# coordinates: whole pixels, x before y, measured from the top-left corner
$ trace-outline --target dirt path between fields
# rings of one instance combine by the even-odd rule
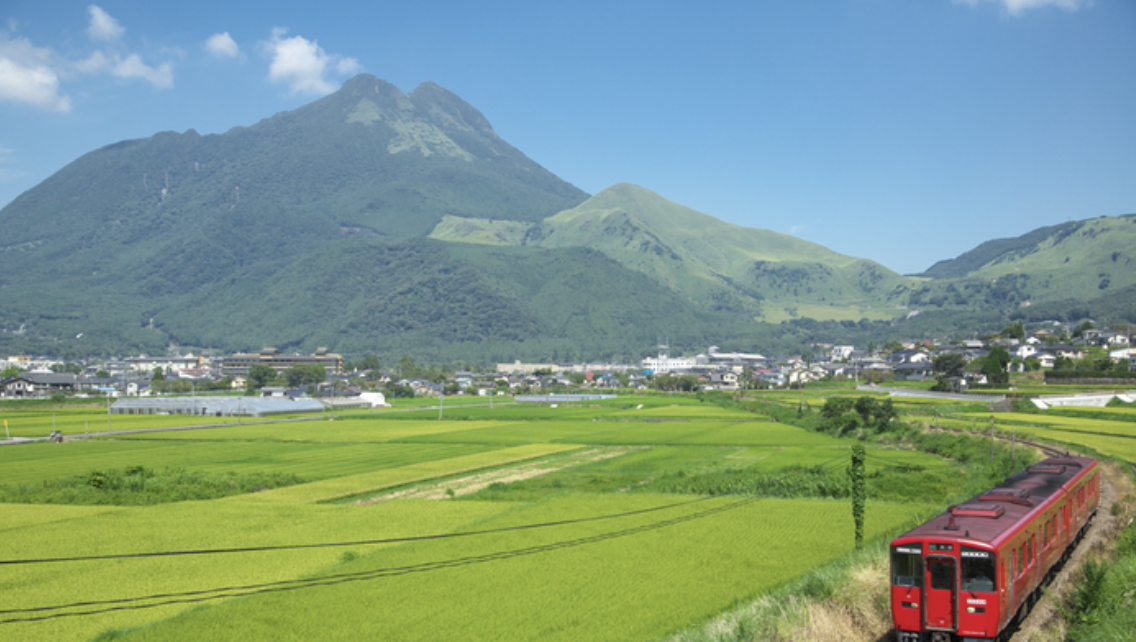
[[[355,501],[356,505],[365,506],[400,499],[425,499],[440,500],[475,493],[495,483],[507,483],[526,480],[579,465],[616,457],[645,448],[620,446],[594,448],[574,453],[568,456],[556,457],[529,462],[492,471],[479,473],[459,478],[417,486],[389,493],[363,500]]]
[[[1113,465],[1102,462],[1101,498],[1096,515],[1087,533],[1059,574],[1045,591],[1046,595],[1036,604],[1021,626],[1011,638],[1010,642],[1031,642],[1035,635],[1047,632],[1038,639],[1064,639],[1064,624],[1054,600],[1064,600],[1074,585],[1073,579],[1088,555],[1104,553],[1114,546],[1117,537],[1126,524],[1126,518],[1112,515],[1110,511],[1113,503],[1136,492],[1130,480]]]

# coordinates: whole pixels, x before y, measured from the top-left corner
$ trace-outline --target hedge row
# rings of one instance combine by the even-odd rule
[[[1051,370],[1045,372],[1045,380],[1059,379],[1066,383],[1072,383],[1066,380],[1079,380],[1075,383],[1109,384],[1118,382],[1123,383],[1136,379],[1136,371],[1120,370],[1099,371],[1091,370]]]

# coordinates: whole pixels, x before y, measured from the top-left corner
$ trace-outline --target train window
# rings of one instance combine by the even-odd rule
[[[898,546],[892,548],[892,585],[897,586],[904,586],[922,588],[923,584],[923,569],[922,552],[918,545]]]
[[[967,546],[962,546],[961,551],[961,575],[960,588],[965,591],[980,592],[994,592],[996,588],[996,569],[994,553]]]
[[[940,590],[954,590],[954,564],[941,559],[931,558],[929,565],[931,589]]]

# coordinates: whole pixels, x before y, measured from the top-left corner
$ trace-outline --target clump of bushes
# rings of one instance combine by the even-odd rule
[[[40,484],[20,484],[0,485],[0,502],[38,504],[107,505],[148,505],[193,500],[205,500],[283,487],[306,482],[295,474],[254,472],[250,473],[188,471],[182,468],[168,467],[158,471],[141,466],[133,466],[122,469],[96,470],[84,475],[44,481]]]

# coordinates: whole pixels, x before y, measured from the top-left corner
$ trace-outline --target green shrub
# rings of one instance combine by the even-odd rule
[[[1104,589],[1106,578],[1108,574],[1108,565],[1090,558],[1082,565],[1083,578],[1081,582],[1076,585],[1069,598],[1069,603],[1073,621],[1077,623],[1087,623],[1096,621],[1098,616],[1097,611],[1101,606],[1105,597]]]
[[[283,473],[213,473],[168,467],[158,472],[141,466],[131,466],[121,470],[92,471],[86,475],[44,481],[39,484],[16,484],[0,485],[0,502],[35,504],[116,505],[149,505],[181,501],[211,499],[304,483],[303,479],[293,474]]]
[[[1120,535],[1117,540],[1116,549],[1117,558],[1124,557],[1136,556],[1136,526],[1130,524]]]

